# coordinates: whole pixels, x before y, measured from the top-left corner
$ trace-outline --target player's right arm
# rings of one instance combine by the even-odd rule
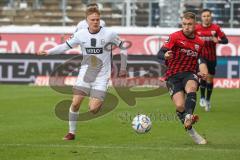
[[[170,35],[168,39],[166,40],[164,44],[159,51],[157,55],[158,59],[165,60],[171,59],[173,56],[173,54],[171,50],[175,44],[175,36],[171,35]]]
[[[213,35],[213,40],[215,43],[224,44],[228,44],[228,40],[229,41],[225,34],[219,26],[217,24],[217,27],[215,35]]]
[[[79,32],[75,33],[64,43],[56,46],[48,50],[41,50],[36,54],[41,55],[46,55],[61,54],[68,50],[73,48],[80,44],[80,40],[78,38]]]
[[[167,49],[167,48],[162,47],[159,51],[158,54],[158,58],[162,60],[167,60],[173,57],[173,55],[172,51]]]

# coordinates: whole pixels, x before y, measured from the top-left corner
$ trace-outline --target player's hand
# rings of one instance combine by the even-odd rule
[[[119,77],[126,77],[127,75],[127,70],[120,70],[119,75]]]
[[[208,74],[207,73],[199,72],[198,71],[198,75],[201,79],[206,80],[207,80]]]
[[[46,50],[41,50],[37,52],[37,55],[47,55],[48,54]]]
[[[213,36],[212,39],[214,43],[218,43],[219,41],[217,37]]]
[[[167,51],[164,55],[165,59],[167,60],[173,57],[172,51]]]

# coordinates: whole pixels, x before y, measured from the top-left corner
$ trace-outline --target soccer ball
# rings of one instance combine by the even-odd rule
[[[152,124],[150,118],[148,116],[141,114],[140,114],[135,117],[134,118],[132,122],[132,128],[138,133],[145,133],[149,131],[150,131]]]

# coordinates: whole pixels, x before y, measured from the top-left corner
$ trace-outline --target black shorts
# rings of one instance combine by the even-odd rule
[[[180,72],[182,73],[178,73],[172,76],[167,79],[167,84],[166,82],[168,90],[171,97],[176,93],[180,91],[181,91],[185,92],[185,88],[187,81],[192,80],[196,81],[199,86],[199,79],[197,75],[191,72]]]
[[[210,61],[206,59],[204,59],[206,63],[208,69],[208,73],[212,75],[215,75],[215,71],[217,70],[215,70],[217,62],[215,61]]]

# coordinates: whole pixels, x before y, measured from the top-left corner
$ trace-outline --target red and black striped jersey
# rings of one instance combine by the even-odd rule
[[[215,24],[211,24],[211,25],[207,27],[203,27],[202,24],[197,24],[195,27],[195,33],[204,41],[203,54],[203,58],[208,60],[211,61],[216,61],[216,43],[213,42],[213,36],[220,38],[224,37],[225,35],[224,33],[219,26]]]
[[[180,30],[169,35],[169,36],[168,40],[164,43],[163,47],[167,49],[172,51],[173,56],[172,58],[165,61],[166,63],[167,69],[166,74],[166,78],[181,72],[191,72],[196,73],[197,71],[197,62],[200,55],[201,57],[201,51],[204,44],[204,43],[197,35],[193,38],[189,38],[184,35],[182,31],[183,30]]]

